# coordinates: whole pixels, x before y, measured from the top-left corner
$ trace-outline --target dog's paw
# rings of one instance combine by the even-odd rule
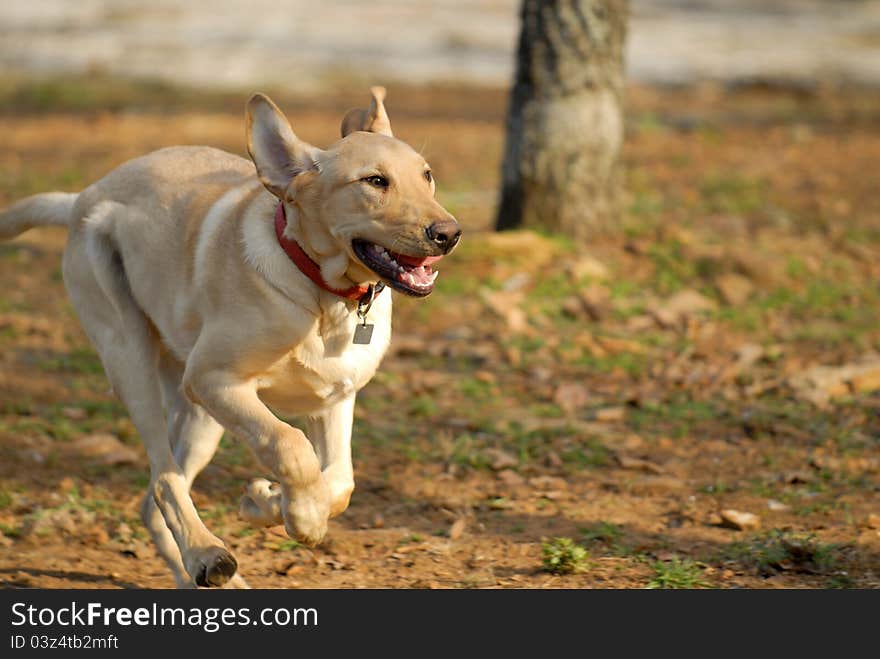
[[[241,498],[239,511],[240,517],[253,526],[270,526],[283,523],[281,490],[279,485],[262,478],[252,479],[246,489],[246,494]]]
[[[197,586],[202,587],[221,587],[225,584],[235,575],[237,568],[237,561],[225,548],[215,546],[199,549],[193,549],[186,558],[185,563],[188,572]]]
[[[330,517],[332,518],[341,514],[348,508],[352,494],[354,490],[354,482],[352,478],[350,469],[338,469],[336,464],[326,469],[322,473],[323,477],[329,489],[330,495]]]
[[[282,494],[284,520],[285,528],[289,536],[307,546],[313,547],[320,543],[326,535],[330,513],[330,496],[329,489],[322,478],[310,490],[294,492],[290,497],[286,491]]]

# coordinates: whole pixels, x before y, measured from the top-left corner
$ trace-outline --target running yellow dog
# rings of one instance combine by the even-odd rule
[[[381,88],[373,88],[370,109],[349,111],[342,123],[342,139],[324,151],[300,140],[273,102],[261,93],[250,98],[246,114],[248,149],[252,162],[209,147],[171,147],[128,162],[78,194],[48,193],[28,197],[0,215],[0,239],[8,239],[36,225],[64,225],[70,232],[63,262],[64,283],[83,327],[96,348],[113,389],[124,402],[146,447],[152,476],[142,509],[143,519],[180,586],[246,586],[228,549],[202,522],[188,492],[195,477],[211,461],[225,427],[246,443],[277,482],[253,480],[241,502],[241,514],[255,524],[283,523],[290,536],[311,546],[322,541],[329,518],[345,511],[354,487],[350,445],[355,395],[373,376],[389,344],[392,302],[389,287],[416,297],[430,294],[437,275],[432,266],[455,247],[461,234],[457,221],[434,199],[434,181],[425,158],[392,135]],[[306,415],[308,435],[278,419],[269,407],[284,415]]]

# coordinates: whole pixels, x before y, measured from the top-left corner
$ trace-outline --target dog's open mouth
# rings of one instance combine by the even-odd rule
[[[443,256],[423,256],[419,257],[406,255],[391,251],[377,244],[356,238],[352,243],[352,247],[355,253],[364,264],[383,279],[386,284],[397,290],[406,294],[419,297],[428,295],[433,289],[438,273],[432,270],[431,265],[440,260]]]

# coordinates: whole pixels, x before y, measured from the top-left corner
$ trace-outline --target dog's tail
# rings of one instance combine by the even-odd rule
[[[74,193],[52,192],[33,195],[21,200],[4,211],[0,212],[0,241],[10,239],[32,228],[40,226],[68,226],[72,210],[78,195]]]

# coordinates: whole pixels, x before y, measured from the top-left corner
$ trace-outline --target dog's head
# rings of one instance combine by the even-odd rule
[[[428,164],[422,156],[405,143],[393,137],[383,102],[385,89],[373,87],[370,108],[350,110],[341,123],[342,139],[324,151],[297,138],[285,117],[268,97],[258,93],[250,99],[247,109],[248,149],[263,185],[284,204],[288,223],[286,235],[299,241],[316,259],[327,284],[340,288],[379,280],[408,295],[425,296],[431,292],[437,275],[432,266],[455,247],[462,233],[457,222],[434,198],[435,184]]]

